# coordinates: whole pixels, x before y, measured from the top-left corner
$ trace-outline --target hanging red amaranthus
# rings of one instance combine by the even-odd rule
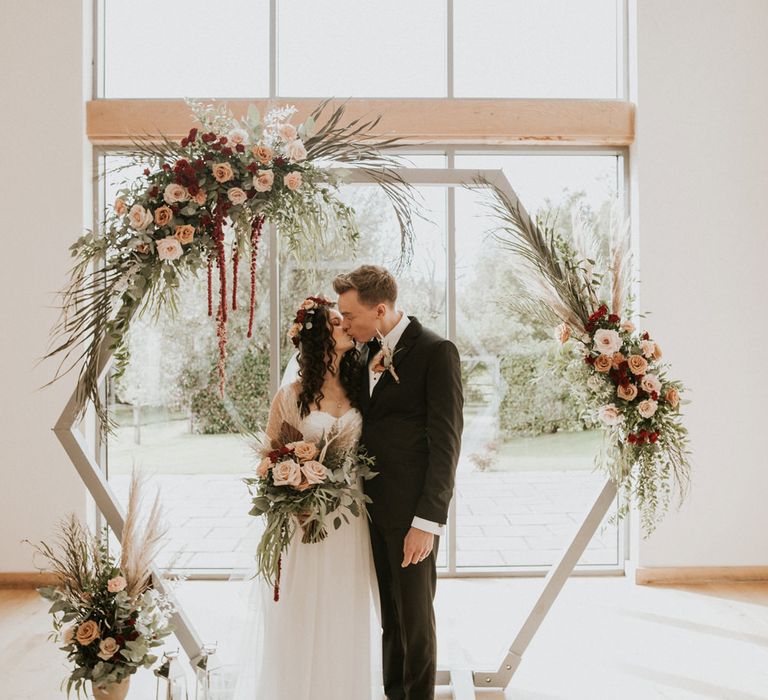
[[[212,274],[213,260],[212,256],[209,256],[207,266],[207,288],[208,310],[208,315],[209,317],[213,315],[212,306]]]
[[[238,274],[239,252],[237,240],[236,239],[233,243],[232,263],[233,267],[232,290],[232,311],[237,310],[237,296]]]
[[[223,398],[226,379],[226,339],[227,310],[226,265],[224,242],[224,220],[230,205],[227,199],[220,196],[215,206],[212,237],[216,246],[216,260],[219,271],[220,285],[220,297],[217,315],[217,333],[219,352],[218,370],[219,374],[220,394]]]
[[[252,223],[251,242],[250,278],[250,285],[249,321],[247,335],[248,339],[252,337],[256,289],[256,265],[259,242],[264,221],[264,216],[259,215]]]

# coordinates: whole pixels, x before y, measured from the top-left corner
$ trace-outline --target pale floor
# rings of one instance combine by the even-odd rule
[[[638,587],[625,578],[580,578],[570,579],[531,644],[506,692],[480,692],[477,697],[520,700],[705,699],[749,700],[768,699],[768,583]],[[439,664],[487,671],[495,668],[542,585],[542,579],[470,580],[440,580],[437,600]],[[64,672],[60,651],[46,639],[50,626],[45,603],[34,591],[0,591],[0,700],[51,700],[64,696],[57,689]],[[233,643],[226,635],[232,613],[232,583],[185,582],[178,595],[205,642],[217,641],[224,656]],[[135,675],[129,700],[154,699],[154,678],[148,670]],[[449,688],[439,689],[437,698],[451,698]]]

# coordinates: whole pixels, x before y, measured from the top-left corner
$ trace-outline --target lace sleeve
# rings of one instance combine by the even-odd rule
[[[290,384],[282,387],[276,394],[271,404],[267,426],[265,433],[269,442],[278,439],[283,421],[287,422],[295,427],[295,421],[297,412],[296,403],[296,391],[295,384]]]

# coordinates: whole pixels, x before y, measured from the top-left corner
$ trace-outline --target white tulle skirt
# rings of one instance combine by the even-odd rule
[[[381,634],[378,593],[366,517],[356,517],[335,530],[330,526],[327,539],[315,544],[303,544],[298,527],[287,552],[283,555],[279,602],[273,601],[273,588],[260,579],[253,579],[247,587],[247,600],[242,636],[234,700],[380,700],[383,696],[381,673]]]

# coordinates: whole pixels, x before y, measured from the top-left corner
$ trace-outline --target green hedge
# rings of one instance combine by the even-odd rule
[[[510,353],[501,359],[501,375],[507,386],[499,410],[499,423],[502,436],[508,437],[580,430],[592,427],[592,423],[582,414],[586,399],[570,376],[574,370],[573,365],[560,348],[547,343],[538,350]]]
[[[228,362],[228,375],[226,387],[226,397],[233,408],[236,418],[231,415],[219,394],[217,369],[214,364],[204,382],[188,376],[186,384],[191,394],[191,408],[194,432],[206,434],[238,432],[237,418],[248,431],[256,431],[265,427],[269,409],[269,352],[262,348],[250,347],[243,356],[239,364],[233,368]]]

